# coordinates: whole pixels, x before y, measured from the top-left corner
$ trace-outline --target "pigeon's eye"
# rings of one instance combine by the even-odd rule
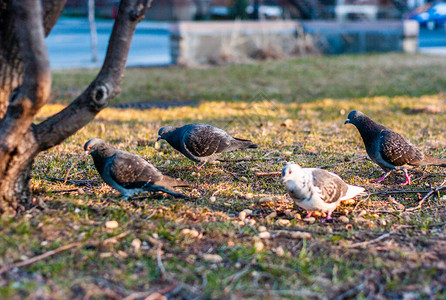
[[[288,174],[291,174],[293,172],[290,170],[289,169]]]
[[[351,119],[355,119],[356,117],[357,116],[352,116]]]
[[[162,132],[161,135],[164,135],[165,133],[166,132]]]
[[[91,145],[86,147],[88,148],[86,149],[91,149]]]

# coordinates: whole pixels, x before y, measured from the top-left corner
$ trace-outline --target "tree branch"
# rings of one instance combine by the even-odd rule
[[[40,1],[27,0],[21,1],[14,1],[13,9],[15,17],[15,28],[18,39],[21,56],[23,63],[25,76],[23,80],[23,84],[20,90],[23,98],[17,97],[17,102],[22,102],[23,107],[30,105],[29,109],[24,111],[28,116],[33,118],[36,113],[45,103],[50,93],[51,87],[51,75],[45,40],[42,9],[40,5]],[[13,102],[9,105],[16,105],[19,103]],[[29,128],[30,123],[25,126]],[[31,100],[31,103],[24,103]]]
[[[150,5],[151,0],[122,0],[119,9],[110,39],[105,61],[101,70],[96,78],[84,92],[67,107],[60,112],[52,116],[38,125],[34,126],[33,130],[39,145],[39,150],[42,151],[52,147],[60,143],[68,137],[75,133],[89,122],[108,104],[109,100],[121,92],[121,85],[132,37],[138,22],[143,19],[145,12]]]
[[[10,95],[10,102],[5,116],[0,122],[0,162],[6,162],[5,158],[10,156],[14,152],[28,130],[37,112],[45,103],[50,93],[51,85],[51,75],[45,42],[42,18],[42,9],[40,1],[28,0],[21,1],[13,1],[12,12],[15,23],[14,29],[19,45],[19,51],[24,71],[26,75],[23,79],[23,84]],[[3,163],[0,167],[0,171],[4,170],[6,167]]]
[[[45,36],[48,36],[54,26],[60,17],[65,6],[66,2],[66,0],[43,0],[43,21],[45,33]]]
[[[22,84],[24,78],[23,58],[19,49],[19,37],[16,29],[16,6],[20,5],[19,1],[12,1],[0,0],[0,88],[0,119],[3,118],[9,103],[9,97],[12,91]],[[47,36],[59,18],[65,5],[66,0],[42,0],[43,12],[40,10],[43,15],[43,25],[45,36]],[[38,12],[34,10],[34,15]],[[30,29],[34,30],[34,26]]]

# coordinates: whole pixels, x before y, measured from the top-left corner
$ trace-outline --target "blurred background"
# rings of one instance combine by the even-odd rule
[[[446,54],[446,2],[432,2],[425,0],[161,0],[154,0],[144,20],[137,27],[128,60],[128,66],[163,66],[175,64],[187,65],[242,63],[255,60],[276,59],[313,55],[329,55],[349,53],[400,52],[421,52],[436,55]],[[75,68],[88,68],[100,66],[105,55],[108,40],[120,0],[68,0],[63,14],[47,39],[52,69]]]

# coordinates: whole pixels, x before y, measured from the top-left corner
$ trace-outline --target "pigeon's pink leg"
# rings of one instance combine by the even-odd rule
[[[410,185],[411,183],[411,179],[409,179],[413,176],[412,175],[408,175],[407,170],[403,170],[404,174],[406,178],[406,181],[400,185]]]
[[[376,178],[376,182],[383,182],[385,179],[390,173],[391,172],[386,172],[381,178],[377,179]]]
[[[327,215],[327,217],[323,219],[321,219],[321,222],[326,222],[330,220],[332,220],[332,215],[331,217],[332,213],[333,212],[328,212]]]
[[[314,211],[309,211],[306,216],[305,218],[310,218],[313,212]]]

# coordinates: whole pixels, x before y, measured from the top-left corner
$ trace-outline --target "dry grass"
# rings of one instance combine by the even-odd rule
[[[228,101],[203,101],[196,106],[141,110],[104,109],[94,121],[61,145],[36,158],[32,182],[37,207],[14,219],[0,221],[0,266],[16,263],[78,241],[79,245],[50,257],[0,275],[0,298],[115,298],[142,299],[158,292],[171,299],[208,298],[222,299],[263,298],[321,299],[334,298],[442,298],[446,297],[445,214],[446,199],[440,191],[415,210],[426,190],[441,184],[446,176],[445,170],[435,167],[414,169],[414,184],[404,187],[399,185],[404,179],[401,174],[394,174],[382,185],[372,181],[381,174],[379,168],[368,160],[344,163],[366,155],[356,128],[342,125],[349,110],[358,109],[405,136],[424,151],[437,157],[444,157],[446,141],[444,131],[446,103],[442,93],[423,96],[392,95],[354,98],[344,83],[345,95],[304,100],[298,95],[286,95],[291,101],[272,100],[265,91],[253,101],[231,101],[238,96],[227,96]],[[126,202],[100,180],[90,158],[80,159],[83,144],[92,137],[103,138],[117,147],[143,156],[167,174],[179,177],[191,183],[191,188],[182,190],[193,199],[187,202],[156,194]],[[285,164],[293,161],[305,166],[326,166],[351,184],[364,186],[369,195],[336,209],[333,223],[309,223],[301,219],[304,215],[287,196],[278,176],[256,176],[257,172],[280,171]],[[226,159],[253,158],[247,161],[224,162],[197,170],[195,165],[164,143],[155,143],[157,129],[165,124],[179,125],[192,122],[204,122],[224,129],[236,136],[251,139],[260,145],[259,150],[228,153]],[[322,58],[329,64],[345,64],[345,70],[352,64],[363,64],[361,57]],[[134,73],[151,75],[169,71],[174,79],[179,70],[165,69],[129,70],[128,77]],[[395,56],[383,55],[363,58],[374,66]],[[48,105],[41,111],[40,120],[60,109],[61,105]],[[191,93],[202,89],[200,79],[190,79]],[[203,81],[219,85],[219,71],[214,79],[206,77]],[[106,221],[116,220],[120,226],[114,229],[107,228]],[[251,211],[243,222],[238,215],[246,208]],[[235,85],[225,93],[237,95],[240,87]],[[270,63],[255,65],[261,70],[272,68]],[[372,78],[371,82],[380,80],[384,86],[391,78]],[[319,82],[331,82],[328,72]],[[294,62],[299,69],[309,61]],[[178,96],[182,87],[169,91]],[[342,215],[348,217],[348,224],[340,221]],[[436,107],[435,113],[429,113],[428,107]],[[270,238],[265,238],[264,230],[270,233]],[[239,83],[249,85],[249,79]],[[416,75],[404,74],[412,79]],[[192,73],[200,70],[183,70]],[[431,57],[421,57],[431,62]],[[395,194],[379,194],[391,191]]]

